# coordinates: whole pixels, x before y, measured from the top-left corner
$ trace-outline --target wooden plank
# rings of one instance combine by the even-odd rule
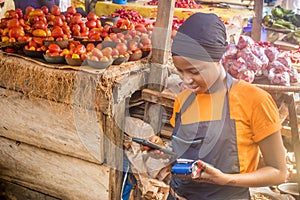
[[[109,176],[110,168],[106,166],[85,161],[72,157],[59,154],[39,148],[23,143],[16,142],[16,141],[0,137],[0,178],[32,189],[62,199],[78,199],[93,200],[97,199],[106,200],[110,199],[109,196]]]
[[[261,39],[262,25],[262,19],[263,7],[264,1],[262,0],[255,0],[254,3],[254,8],[255,16],[253,17],[252,28],[251,36],[253,40],[258,41],[262,40]]]
[[[133,93],[145,87],[148,74],[147,72],[143,72],[139,73],[133,74],[127,77],[123,77],[122,79],[117,80],[115,85],[113,89],[113,93],[114,101],[115,104],[123,100],[124,100],[124,98],[130,97]]]
[[[5,197],[9,198],[10,199],[20,199],[44,200],[58,200],[60,199],[44,194],[16,184],[0,179],[0,200],[2,196],[1,195],[1,191],[5,193]]]
[[[109,186],[110,190],[110,199],[119,199],[121,195],[122,184],[123,164],[123,139],[124,135],[123,134],[125,119],[125,105],[126,99],[124,99],[120,102],[112,106],[113,111],[113,116],[105,116],[105,132],[104,130],[105,138],[105,153],[106,161],[107,165],[111,167],[110,176],[110,182]]]
[[[198,2],[203,3],[223,3],[235,5],[250,6],[254,5],[253,4],[253,0],[197,0]]]
[[[174,101],[175,97],[172,95],[168,95],[168,92],[167,94],[152,90],[148,89],[144,89],[142,92],[142,98],[145,102],[146,101],[158,104],[165,106],[169,108],[173,108]]]
[[[0,88],[0,114],[2,117],[0,121],[0,136],[1,136],[29,144],[63,154],[73,156],[85,160],[97,163],[103,163],[104,158],[103,131],[103,126],[101,114],[90,110],[86,110],[75,106],[71,107],[65,104],[52,102],[41,98],[30,97],[30,99],[23,97],[21,93]]]

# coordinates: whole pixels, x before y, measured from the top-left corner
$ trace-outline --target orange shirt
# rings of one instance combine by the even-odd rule
[[[229,93],[230,117],[236,121],[237,147],[240,166],[240,173],[244,173],[254,171],[257,167],[259,156],[259,148],[257,142],[281,129],[278,109],[270,94],[263,90],[243,81],[239,81],[237,84],[233,85]],[[225,95],[225,91],[213,94],[198,94],[195,101],[192,103],[182,115],[182,123],[187,124],[197,122],[213,120],[220,120],[222,115],[223,102]],[[172,118],[169,120],[173,127],[175,123],[175,113],[178,112],[186,99],[190,95],[190,90],[185,90],[180,93],[174,103],[174,108]]]

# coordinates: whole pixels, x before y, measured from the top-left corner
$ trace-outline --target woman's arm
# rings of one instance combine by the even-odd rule
[[[283,144],[280,131],[278,131],[259,142],[259,146],[261,150],[264,160],[265,166],[255,171],[243,174],[224,174],[219,170],[209,165],[204,163],[203,166],[204,170],[200,177],[194,180],[196,181],[201,182],[207,182],[215,184],[236,186],[247,187],[258,187],[274,185],[280,184],[286,180],[287,171],[286,164],[285,150]]]

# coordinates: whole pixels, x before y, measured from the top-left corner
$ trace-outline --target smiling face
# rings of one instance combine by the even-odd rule
[[[173,56],[173,61],[176,68],[184,84],[190,88],[194,93],[201,94],[207,92],[210,88],[210,92],[216,92],[224,89],[223,81],[226,75],[223,66],[218,62],[206,62],[193,59],[179,56]],[[211,90],[213,85],[213,91]]]

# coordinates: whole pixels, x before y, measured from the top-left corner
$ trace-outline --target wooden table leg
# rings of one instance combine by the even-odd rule
[[[297,177],[298,189],[300,195],[300,142],[298,130],[298,123],[296,110],[295,106],[294,95],[293,93],[291,94],[286,94],[285,99],[286,103],[288,104],[289,116],[291,130],[292,140],[292,145],[293,145],[296,162]],[[300,200],[300,196],[299,197],[298,195],[297,200]]]

